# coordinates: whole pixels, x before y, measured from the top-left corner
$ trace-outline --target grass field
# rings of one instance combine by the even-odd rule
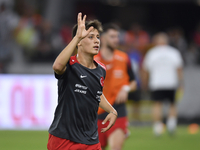
[[[165,131],[164,133],[161,137],[157,138],[153,136],[151,127],[130,127],[131,134],[129,138],[127,139],[125,144],[123,150],[200,150],[200,131],[196,134],[189,134],[187,128],[187,126],[179,126],[177,132],[176,136],[170,137]],[[0,150],[46,150],[46,146],[48,137],[48,132],[46,131],[6,131],[2,130],[1,132],[0,130]]]

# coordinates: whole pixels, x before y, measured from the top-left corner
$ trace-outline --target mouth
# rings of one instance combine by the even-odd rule
[[[99,46],[94,46],[93,48],[97,50],[99,50]]]

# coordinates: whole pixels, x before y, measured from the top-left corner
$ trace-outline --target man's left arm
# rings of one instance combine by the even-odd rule
[[[107,116],[102,123],[103,124],[104,124],[108,121],[109,121],[109,125],[105,128],[103,128],[102,127],[101,132],[105,132],[111,128],[114,124],[116,120],[118,115],[117,112],[107,100],[103,94],[100,96],[101,100],[99,104],[100,107],[105,110],[108,114]]]
[[[130,59],[128,57],[127,66],[127,73],[129,76],[129,83],[130,81],[129,85],[124,85],[121,89],[117,96],[115,104],[116,102],[116,104],[125,103],[127,101],[129,92],[135,91],[137,88],[137,82],[135,80],[135,76],[133,72]]]

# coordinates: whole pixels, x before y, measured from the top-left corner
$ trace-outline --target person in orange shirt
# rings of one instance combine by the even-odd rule
[[[127,31],[124,38],[125,40],[125,47],[126,51],[131,49],[135,49],[138,50],[143,56],[150,45],[150,37],[148,33],[149,32],[147,32],[141,28],[143,27],[138,23],[134,23],[136,22],[132,23],[131,22],[129,30],[127,30]]]
[[[128,97],[128,93],[136,89],[136,83],[133,72],[131,68],[131,64],[128,56],[126,53],[116,49],[119,44],[119,27],[116,25],[111,23],[109,24],[105,24],[103,28],[104,30],[101,36],[101,47],[99,53],[95,56],[95,60],[97,60],[106,65],[106,77],[104,83],[104,88],[103,92],[105,96],[109,101],[110,104],[116,109],[118,113],[118,117],[116,121],[114,126],[110,130],[105,133],[101,133],[101,128],[108,124],[102,124],[104,118],[107,114],[103,109],[99,108],[98,114],[98,126],[99,140],[101,144],[103,150],[108,144],[111,150],[121,150],[123,146],[124,141],[125,141],[128,130],[127,131],[128,122],[125,102],[127,101]]]

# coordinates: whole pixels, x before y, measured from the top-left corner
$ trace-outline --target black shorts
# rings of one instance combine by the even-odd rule
[[[165,101],[169,101],[170,103],[174,103],[175,99],[175,96],[176,90],[174,89],[170,90],[156,90],[151,92],[151,96],[152,100],[157,101],[163,101],[161,102]]]
[[[135,90],[137,91],[130,92],[128,96],[128,100],[139,101],[141,100],[141,91],[139,90]]]
[[[126,104],[125,103],[117,104],[114,103],[113,107],[114,107],[118,114],[118,118],[125,117],[127,116]],[[98,114],[98,119],[103,120],[107,117],[108,113],[106,112],[104,113],[103,113],[99,115]]]

